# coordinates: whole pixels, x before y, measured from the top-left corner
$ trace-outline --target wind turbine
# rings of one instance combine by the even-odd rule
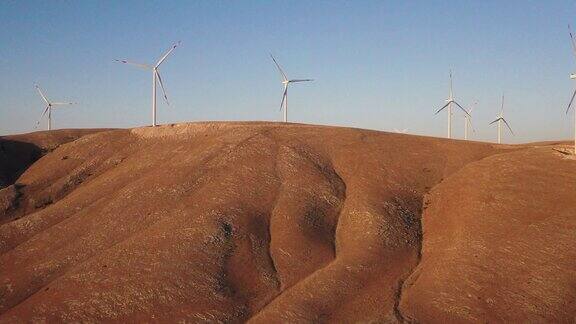
[[[490,125],[496,123],[497,121],[498,125],[498,144],[501,144],[501,133],[502,123],[504,123],[507,127],[512,135],[514,135],[514,133],[508,123],[504,118],[503,115],[504,99],[504,95],[502,95],[502,101],[501,110],[499,115],[498,118],[491,122]]]
[[[571,41],[573,49],[573,52],[576,58],[576,43],[573,36],[570,25],[568,25]],[[573,102],[576,95],[576,88],[573,94],[566,110],[566,114],[568,114]],[[575,130],[574,149],[574,153],[576,156],[576,110],[575,112]],[[576,74],[572,73],[569,78],[573,80],[576,79]]]
[[[396,128],[393,129],[395,133],[404,134],[406,134],[408,130],[408,128],[403,128],[405,129],[400,130]]]
[[[126,60],[114,60],[121,63],[122,63],[136,66],[147,70],[151,70],[153,75],[152,100],[152,127],[156,126],[156,101],[157,83],[159,82],[162,90],[164,99],[169,106],[169,104],[166,92],[159,71],[159,67],[181,42],[179,41],[172,46],[157,62],[154,66],[151,65],[131,62]]]
[[[465,114],[464,117],[465,122],[464,133],[464,139],[467,140],[468,140],[468,129],[471,128],[474,133],[475,131],[471,122],[471,114],[474,108],[477,104],[477,102],[475,102],[473,107],[468,111],[468,114]]]
[[[51,130],[51,118],[52,108],[56,106],[68,105],[72,105],[74,103],[68,102],[53,102],[49,101],[43,92],[40,88],[36,83],[35,87],[46,104],[47,105],[42,114],[40,118],[37,122],[35,126],[35,129],[39,124],[41,119],[47,114],[48,122],[48,130]]]
[[[446,99],[446,104],[435,112],[435,115],[442,111],[443,109],[448,108],[448,133],[447,138],[451,139],[451,130],[452,108],[452,104],[454,104],[459,108],[466,114],[469,115],[469,114],[455,99],[453,93],[452,76],[452,72],[450,69],[450,90],[448,99]]]
[[[309,82],[314,80],[312,79],[288,79],[288,78],[274,57],[273,57],[271,53],[270,56],[274,62],[281,75],[282,81],[284,88],[281,104],[280,109],[281,111],[283,108],[284,114],[284,122],[287,122],[288,114],[288,97],[287,93],[289,84],[293,83],[304,82]]]

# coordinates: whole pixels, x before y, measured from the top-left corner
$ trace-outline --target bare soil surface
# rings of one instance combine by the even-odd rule
[[[44,155],[52,151],[61,145],[75,140],[85,135],[97,132],[104,131],[103,129],[66,129],[68,130],[42,131],[26,134],[0,137],[0,225],[9,220],[8,214],[11,214],[12,218],[18,214],[22,215],[22,212],[14,212],[19,204],[19,199],[22,195],[25,186],[19,183],[15,183],[22,173],[29,167]]]
[[[181,124],[123,130],[69,132],[70,141],[54,137],[55,132],[21,135],[19,142],[43,148],[46,142],[55,144],[38,160],[21,158],[9,174],[0,195],[0,305],[0,322],[177,322],[431,322],[506,322],[515,321],[574,322],[576,287],[576,161],[553,149],[566,143],[555,143],[505,146],[345,128],[258,122],[221,123]]]
[[[24,170],[37,160],[44,154],[53,150],[61,145],[75,140],[82,136],[96,132],[103,131],[103,129],[66,129],[64,130],[42,131],[26,134],[7,136],[0,136],[0,188],[4,188],[13,183],[21,174]]]
[[[405,317],[423,322],[444,321],[457,322],[554,323],[576,323],[576,160],[567,158],[550,147],[537,147],[489,157],[469,164],[434,188],[426,198],[427,207],[422,218],[424,236],[421,263],[405,284],[400,309]]]

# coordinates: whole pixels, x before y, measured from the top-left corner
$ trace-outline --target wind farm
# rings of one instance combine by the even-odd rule
[[[573,323],[576,312],[576,129],[576,73],[568,74],[576,57],[576,41],[568,22],[574,20],[568,3],[438,3],[204,2],[61,2],[12,2],[1,5],[0,92],[0,323],[434,323]]]

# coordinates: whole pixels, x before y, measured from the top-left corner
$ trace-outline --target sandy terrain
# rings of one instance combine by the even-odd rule
[[[137,129],[81,132],[72,130],[60,138],[46,133],[20,135],[17,152],[30,152],[50,141],[52,149],[16,160],[13,153],[0,155],[3,180],[0,196],[0,322],[61,321],[152,322],[369,322],[576,322],[576,161],[553,149],[566,143],[538,143],[530,145],[506,146],[344,128],[255,122],[251,123],[196,123]]]

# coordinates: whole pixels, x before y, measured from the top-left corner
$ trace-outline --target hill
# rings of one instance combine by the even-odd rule
[[[12,182],[20,188],[0,226],[0,322],[41,321],[173,322],[178,321],[269,322],[440,321],[573,321],[576,310],[575,246],[576,242],[576,161],[554,150],[558,144],[505,146],[345,128],[255,122],[251,123],[198,123],[93,132],[61,145],[32,164]],[[11,186],[0,190],[0,198],[8,196]]]
[[[27,134],[0,137],[0,189],[13,183],[19,177],[21,173],[44,154],[53,150],[60,145],[73,141],[82,136],[96,132],[102,131],[102,129],[74,129],[70,130],[43,131]]]

